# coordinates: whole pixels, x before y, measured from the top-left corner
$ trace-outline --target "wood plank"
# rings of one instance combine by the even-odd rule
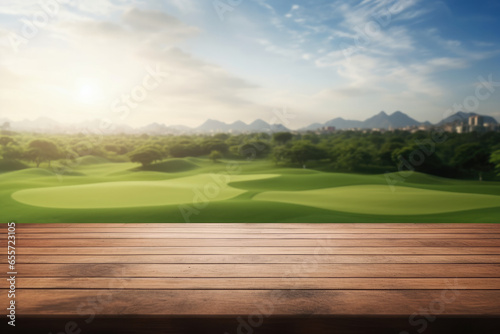
[[[24,247],[130,247],[159,246],[163,247],[167,246],[184,247],[219,247],[223,246],[242,247],[300,247],[304,246],[315,247],[359,246],[372,247],[372,246],[379,247],[389,246],[398,247],[500,247],[500,239],[450,239],[446,238],[438,239],[367,239],[362,240],[356,239],[327,239],[323,238],[315,239],[224,239],[194,239],[190,238],[182,239],[108,239],[104,238],[98,239],[26,239],[18,238],[16,242],[17,246]],[[0,239],[0,247],[6,247],[7,243],[5,239]]]
[[[329,290],[158,290],[114,290],[106,291],[84,290],[42,290],[19,290],[16,296],[16,307],[18,315],[26,314],[61,315],[73,316],[87,312],[94,315],[97,302],[100,315],[166,315],[170,316],[193,315],[235,315],[248,314],[279,315],[374,315],[401,315],[405,316],[428,310],[432,307],[439,309],[441,315],[500,315],[500,290],[480,290],[400,290],[396,291],[350,290],[335,291]],[[6,298],[1,298],[0,306],[5,309],[8,302]]]
[[[234,233],[230,234],[218,233],[158,233],[151,232],[143,233],[80,233],[60,233],[54,234],[50,233],[44,234],[19,233],[16,239],[54,239],[58,238],[67,239],[160,239],[180,239],[184,238],[197,239],[264,239],[332,239],[406,239],[416,239],[420,238],[431,239],[438,239],[442,238],[453,239],[500,239],[500,233],[488,233],[478,234],[462,233],[458,234],[448,233],[420,234],[422,233],[406,234],[393,234],[389,233],[377,234],[370,233],[366,234],[354,233],[322,233],[300,234],[289,234],[283,233],[279,234],[245,233],[238,234]]]
[[[372,228],[357,229],[351,228],[340,228],[325,226],[320,226],[313,228],[304,228],[300,229],[294,228],[288,228],[274,229],[268,228],[264,229],[248,228],[218,228],[196,227],[172,227],[168,228],[160,227],[153,228],[135,227],[117,227],[113,228],[105,227],[40,227],[21,228],[22,234],[47,234],[70,233],[152,233],[151,232],[164,234],[167,233],[206,233],[233,234],[242,234],[246,233],[259,234],[303,234],[332,233],[338,234],[342,233],[371,234],[399,233],[406,234],[411,234],[415,233],[424,234],[448,233],[459,234],[487,234],[492,232],[492,229],[469,228],[449,228],[437,229],[415,228],[386,228],[382,229]],[[500,233],[500,224],[497,232]]]
[[[35,277],[37,278],[18,278],[15,285],[19,289],[141,289],[151,290],[155,289],[216,290],[220,289],[237,290],[249,290],[302,289],[313,290],[317,289],[332,290],[346,289],[351,290],[408,290],[413,289],[430,290],[441,289],[472,290],[500,290],[500,278],[389,278],[285,278],[281,279],[271,278],[90,278],[86,277],[80,278],[71,277],[59,278]],[[5,280],[0,280],[0,288],[6,289],[9,283]]]
[[[427,277],[431,278],[442,277],[500,278],[500,265],[496,264],[360,264],[320,264],[308,262],[299,264],[152,264],[23,264],[17,277],[395,277],[408,278]]]
[[[352,263],[384,264],[387,263],[418,263],[422,264],[441,263],[469,264],[471,263],[484,264],[489,263],[496,264],[500,264],[500,255],[387,255],[266,255],[255,255],[252,254],[248,255],[137,255],[19,255],[15,258],[18,264],[34,264],[39,263],[43,264],[84,263],[122,263],[139,264],[143,263],[154,264],[173,264],[177,263],[184,264],[201,264],[205,263],[209,264],[270,264],[277,263],[286,264],[307,263],[311,262],[329,264]],[[1,257],[0,263],[7,263],[7,257]]]
[[[341,228],[354,229],[377,228],[394,228],[441,229],[456,228],[471,229],[500,229],[500,223],[359,223],[355,224],[349,223],[166,223],[162,224],[156,223],[66,223],[52,223],[42,224],[24,223],[22,224],[16,224],[16,229],[35,227],[53,227],[76,228],[88,227],[97,228],[131,227],[148,228],[169,228],[173,227],[192,228],[197,228],[201,227],[210,228],[238,228],[273,229],[292,228],[296,229],[311,228]]]
[[[398,315],[406,317],[437,306],[441,315],[500,316],[500,225],[480,224],[272,224],[72,224],[18,225],[16,250],[18,267],[16,304],[18,315],[39,315],[44,317],[67,316],[74,317],[86,309],[101,316],[202,316],[232,316],[236,314],[255,314],[261,306],[272,305],[272,315],[317,315],[370,317]],[[7,280],[0,282],[1,293],[7,293]],[[0,239],[0,246],[6,246],[6,239]],[[0,258],[0,263],[5,263],[6,258]]]
[[[53,247],[20,247],[15,251],[19,255],[129,255],[220,255],[245,254],[263,254],[312,255],[316,254],[335,255],[382,255],[386,254],[401,255],[500,255],[500,247],[361,247],[363,246],[355,247],[196,247],[191,247],[63,247],[59,248]]]

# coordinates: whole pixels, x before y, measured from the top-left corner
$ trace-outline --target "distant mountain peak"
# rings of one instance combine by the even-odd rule
[[[251,125],[257,125],[264,124],[268,125],[269,124],[261,119],[257,119],[250,124]]]
[[[469,117],[474,116],[478,116],[478,114],[473,112],[467,112],[459,111],[449,116],[437,123],[438,126],[446,124],[454,123],[467,122]],[[485,123],[496,124],[498,124],[497,120],[494,118],[490,116],[481,115],[483,118]]]
[[[380,111],[379,113],[363,121],[351,120],[346,120],[340,117],[335,118],[323,124],[316,123],[302,129],[306,131],[313,130],[323,127],[334,127],[338,129],[367,128],[377,128],[382,129],[397,128],[401,128],[409,126],[419,126],[421,123],[408,116],[408,115],[400,111],[395,112],[389,116],[385,111]]]
[[[248,125],[240,119],[230,124],[214,119],[207,119],[203,124],[195,128],[182,125],[166,125],[157,121],[141,127],[134,127],[124,124],[117,124],[109,133],[139,134],[145,133],[158,134],[178,134],[201,133],[207,134],[223,132],[234,133],[279,132],[291,131],[282,124],[270,124],[261,119],[257,119]],[[314,123],[297,131],[313,131],[325,127],[334,127],[339,130],[346,129],[394,129],[424,125],[431,126],[430,121],[419,122],[400,111],[396,111],[389,116],[384,110],[364,121],[354,120],[347,120],[341,117],[337,117],[324,123]],[[34,120],[13,121],[6,118],[0,118],[2,122],[9,122],[12,130],[17,131],[48,133],[77,133],[83,131],[99,131],[102,120],[98,119],[87,120],[79,123],[69,124],[60,123],[46,116],[41,116]],[[459,111],[434,125],[438,126],[463,122],[467,122],[469,117],[479,114]],[[498,124],[497,120],[492,116],[481,115],[485,123]]]
[[[218,120],[211,119],[207,119],[204,123],[210,124],[211,123],[218,123],[216,124],[224,123]]]

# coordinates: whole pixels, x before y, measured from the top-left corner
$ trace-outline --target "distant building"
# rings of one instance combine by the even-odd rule
[[[322,128],[321,127],[321,131],[326,132],[335,132],[336,128],[331,126],[327,126]]]
[[[456,124],[450,123],[449,124],[445,124],[443,127],[443,129],[445,132],[454,133],[452,132],[457,132],[456,130],[457,126]]]
[[[482,116],[478,115],[473,115],[475,116],[470,116],[468,121],[470,127],[474,127],[483,126],[484,124],[484,119]]]
[[[455,127],[455,132],[460,134],[463,133],[467,133],[469,127],[463,123]]]
[[[324,127],[318,128],[316,131],[317,134],[323,134],[334,133],[336,130],[336,128],[331,126],[326,126]]]
[[[485,132],[486,130],[484,126],[484,119],[482,116],[478,115],[473,115],[475,116],[470,116],[468,120],[468,132]]]
[[[500,131],[499,125],[492,123],[485,123],[485,118],[480,115],[475,115],[470,117],[464,121],[457,121],[450,123],[445,124],[440,127],[447,132],[463,134],[461,133],[468,133],[477,132],[481,133],[485,132]]]
[[[485,123],[484,126],[485,130],[487,131],[496,132],[500,131],[500,125],[498,124],[489,123]]]

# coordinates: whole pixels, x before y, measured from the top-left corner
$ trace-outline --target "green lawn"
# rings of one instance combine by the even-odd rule
[[[10,220],[23,223],[84,222],[90,223],[121,222],[294,222],[459,222],[467,223],[484,222],[500,223],[500,183],[456,180],[415,173],[393,187],[389,186],[385,175],[365,175],[330,173],[304,169],[277,167],[269,161],[223,161],[215,164],[206,159],[199,158],[171,159],[143,170],[133,163],[112,163],[100,158],[87,157],[80,159],[78,165],[59,176],[44,168],[30,168],[19,171],[0,173],[0,212],[4,221]]]

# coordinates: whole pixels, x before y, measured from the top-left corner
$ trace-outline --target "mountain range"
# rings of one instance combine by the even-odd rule
[[[409,126],[416,126],[424,124],[417,121],[405,114],[399,111],[394,112],[393,114],[389,115],[383,111],[363,121],[353,120],[346,120],[342,118],[336,118],[322,124],[318,123],[312,124],[299,130],[306,131],[315,130],[324,127],[334,127],[337,129],[352,129],[356,128],[363,129],[368,129],[379,128],[377,129],[401,128]]]
[[[103,122],[98,119],[75,124],[64,124],[47,117],[41,117],[34,120],[12,121],[5,118],[0,118],[0,126],[7,122],[10,129],[14,131],[49,133],[73,133],[78,132],[89,133],[140,134],[144,133],[154,135],[177,134],[205,134],[226,132],[233,133],[278,132],[292,131],[281,124],[270,124],[260,119],[256,120],[249,124],[239,121],[232,123],[225,123],[217,120],[209,119],[198,127],[192,128],[182,125],[167,125],[154,122],[145,126],[135,128],[124,124],[102,127]],[[383,111],[363,121],[355,120],[348,120],[341,118],[335,118],[324,123],[315,123],[297,130],[301,132],[312,131],[326,127],[334,127],[339,130],[348,129],[394,129],[424,125],[429,126],[434,125],[430,122],[419,122],[404,113],[397,111],[389,115]],[[467,122],[468,118],[478,114],[472,113],[458,112],[436,123],[435,126],[441,126],[445,124],[461,122]],[[499,124],[494,117],[488,116],[483,116],[485,123]]]
[[[438,123],[436,125],[440,126],[451,123],[456,123],[467,122],[469,117],[477,115],[476,113],[468,113],[462,112],[460,111],[444,119]],[[482,115],[484,122],[484,123],[497,124],[499,124],[498,123],[495,118],[494,118],[490,116],[486,116]]]

